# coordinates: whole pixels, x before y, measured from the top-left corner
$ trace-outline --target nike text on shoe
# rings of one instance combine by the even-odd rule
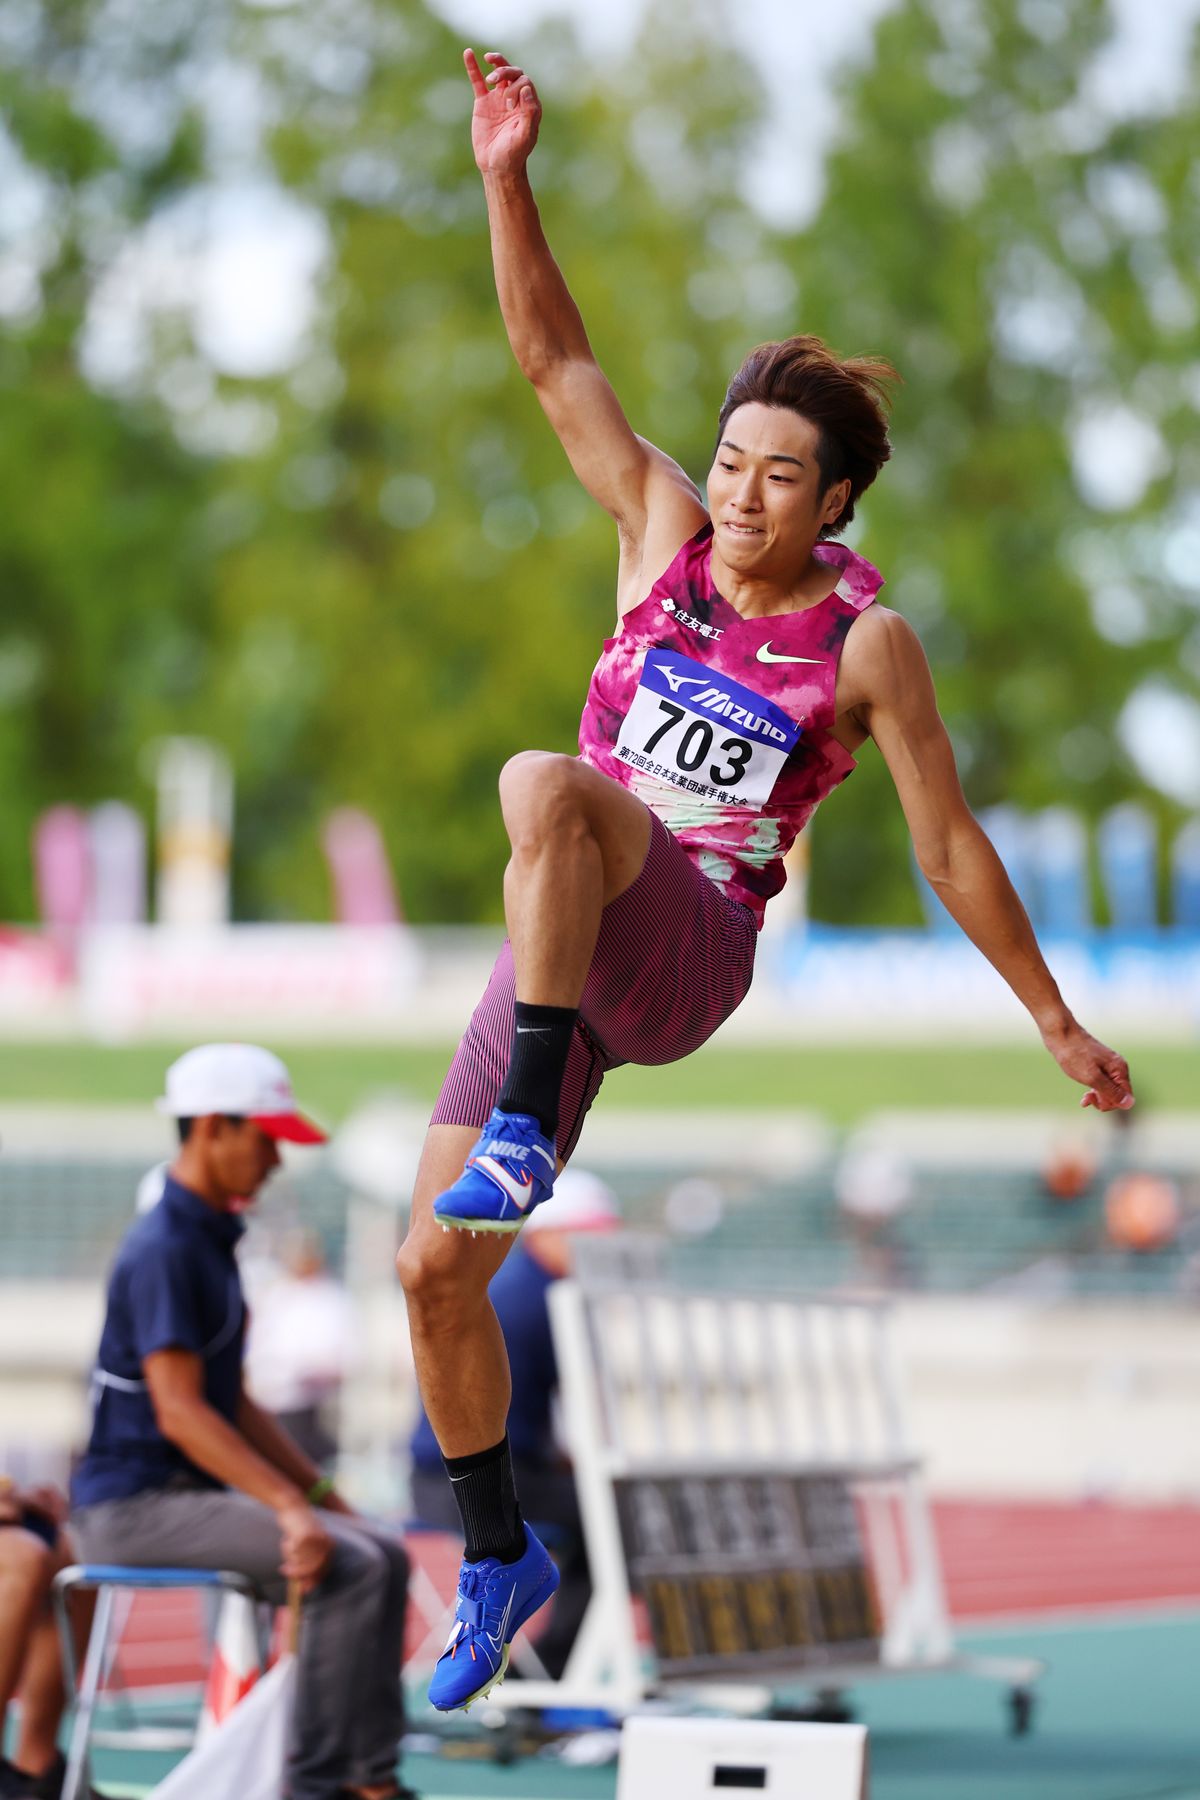
[[[554,1145],[541,1131],[538,1120],[523,1114],[508,1114],[495,1109],[475,1146],[457,1183],[434,1200],[434,1216],[446,1228],[507,1233],[518,1231],[533,1208],[551,1195],[557,1166]]]
[[[518,1561],[507,1565],[492,1557],[474,1563],[463,1561],[460,1573],[454,1624],[445,1649],[434,1670],[429,1689],[430,1704],[442,1712],[467,1707],[502,1680],[508,1664],[509,1647],[518,1630],[552,1596],[559,1584],[559,1573],[540,1542],[526,1524],[526,1550]]]

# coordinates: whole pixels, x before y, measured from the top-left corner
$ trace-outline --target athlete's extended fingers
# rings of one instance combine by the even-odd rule
[[[488,90],[485,78],[473,48],[465,48],[463,54],[464,64],[476,98],[486,97]]]
[[[1091,1075],[1092,1085],[1079,1103],[1084,1107],[1094,1107],[1102,1112],[1118,1110],[1128,1110],[1135,1105],[1128,1069],[1123,1060],[1114,1056],[1109,1067],[1099,1063]]]
[[[1134,1104],[1128,1066],[1124,1059],[1114,1052],[1108,1052],[1105,1057],[1100,1058],[1092,1078],[1093,1089],[1097,1094],[1103,1110],[1126,1109]]]
[[[524,71],[519,67],[505,63],[490,70],[486,77],[486,81],[489,86],[497,89],[515,84],[524,77]]]

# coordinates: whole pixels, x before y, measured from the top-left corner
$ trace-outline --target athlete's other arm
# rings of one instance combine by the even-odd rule
[[[845,675],[854,717],[877,743],[891,773],[903,808],[920,868],[951,915],[1007,982],[1035,1020],[1045,1045],[1065,1073],[1087,1089],[1081,1104],[1108,1111],[1134,1104],[1126,1061],[1083,1029],[1067,1007],[1041,955],[1031,924],[992,844],[968,808],[960,786],[951,745],[938,711],[932,679],[919,638],[903,618],[882,607],[872,607],[856,624],[848,639],[839,676],[839,700]]]
[[[546,242],[526,170],[537,139],[542,110],[532,81],[497,52],[485,56],[491,71],[485,76],[472,49],[463,56],[473,90],[472,146],[485,186],[497,294],[509,340],[520,369],[530,382],[580,481],[617,522],[621,554],[618,595],[622,612],[643,598],[646,587],[708,516],[696,488],[676,463],[633,431],[612,388],[596,361],[579,312]]]

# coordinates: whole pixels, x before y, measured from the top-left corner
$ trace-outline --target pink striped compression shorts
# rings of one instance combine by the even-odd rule
[[[627,1062],[653,1066],[682,1059],[702,1045],[743,1000],[752,976],[758,929],[748,906],[729,899],[700,871],[657,818],[652,818],[651,840],[643,870],[629,888],[603,909],[598,942],[582,998],[561,1092],[558,1149],[564,1161],[573,1153],[586,1115],[607,1071]],[[513,1033],[514,969],[510,943],[506,941],[446,1077],[430,1123],[484,1126],[507,1072]]]

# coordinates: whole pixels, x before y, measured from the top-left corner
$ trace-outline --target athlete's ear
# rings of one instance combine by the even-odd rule
[[[822,524],[833,524],[837,522],[849,501],[851,485],[847,478],[830,487],[826,492]]]

